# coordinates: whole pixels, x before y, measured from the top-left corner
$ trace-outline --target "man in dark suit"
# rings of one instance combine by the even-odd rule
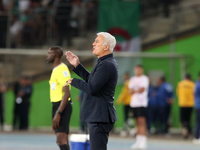
[[[107,150],[107,145],[109,134],[114,125],[115,121],[117,121],[116,111],[113,104],[115,91],[116,86],[118,77],[118,67],[112,53],[116,43],[115,37],[108,33],[104,32],[100,32],[95,40],[93,44],[93,54],[98,57],[97,63],[94,67],[91,73],[90,73],[81,65],[77,56],[70,52],[71,51],[66,52],[66,58],[74,67],[73,71],[84,80],[76,79],[76,78],[68,80],[66,84],[70,83],[73,86],[84,92],[83,93],[83,100],[81,105],[80,116],[81,120],[88,123],[90,138],[90,150]]]

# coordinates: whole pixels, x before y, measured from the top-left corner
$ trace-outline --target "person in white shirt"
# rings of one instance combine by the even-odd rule
[[[142,65],[137,65],[134,69],[135,76],[134,76],[130,79],[129,86],[129,90],[130,94],[132,94],[130,105],[130,106],[132,109],[133,115],[136,120],[137,129],[136,142],[131,147],[131,149],[146,149],[147,147],[146,127],[146,109],[148,102],[148,94],[149,80],[147,76],[143,74],[143,69]]]

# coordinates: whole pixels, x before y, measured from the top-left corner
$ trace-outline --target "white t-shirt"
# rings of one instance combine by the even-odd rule
[[[135,76],[130,79],[129,85],[129,89],[132,89],[137,91],[138,90],[142,88],[145,88],[144,92],[140,93],[134,93],[131,98],[130,106],[134,108],[137,107],[147,107],[148,101],[148,94],[149,80],[147,76],[143,75],[139,76]]]

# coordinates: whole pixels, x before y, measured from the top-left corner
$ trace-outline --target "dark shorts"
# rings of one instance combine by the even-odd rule
[[[134,107],[136,108],[131,108],[131,112],[133,113],[133,117],[135,118],[142,117],[146,117],[146,107]]]
[[[66,132],[64,133],[69,134],[69,124],[72,111],[72,106],[70,101],[69,100],[66,106],[61,115],[60,123],[59,124],[59,129],[58,127],[55,131],[55,133],[62,132]],[[60,102],[53,102],[52,105],[53,103],[52,112],[52,120],[60,104]]]

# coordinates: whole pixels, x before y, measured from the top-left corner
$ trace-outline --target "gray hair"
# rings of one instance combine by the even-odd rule
[[[116,40],[114,36],[113,37],[110,33],[104,32],[100,32],[96,34],[98,35],[102,35],[104,38],[104,45],[108,45],[109,46],[109,50],[112,54],[114,48],[116,44]]]

